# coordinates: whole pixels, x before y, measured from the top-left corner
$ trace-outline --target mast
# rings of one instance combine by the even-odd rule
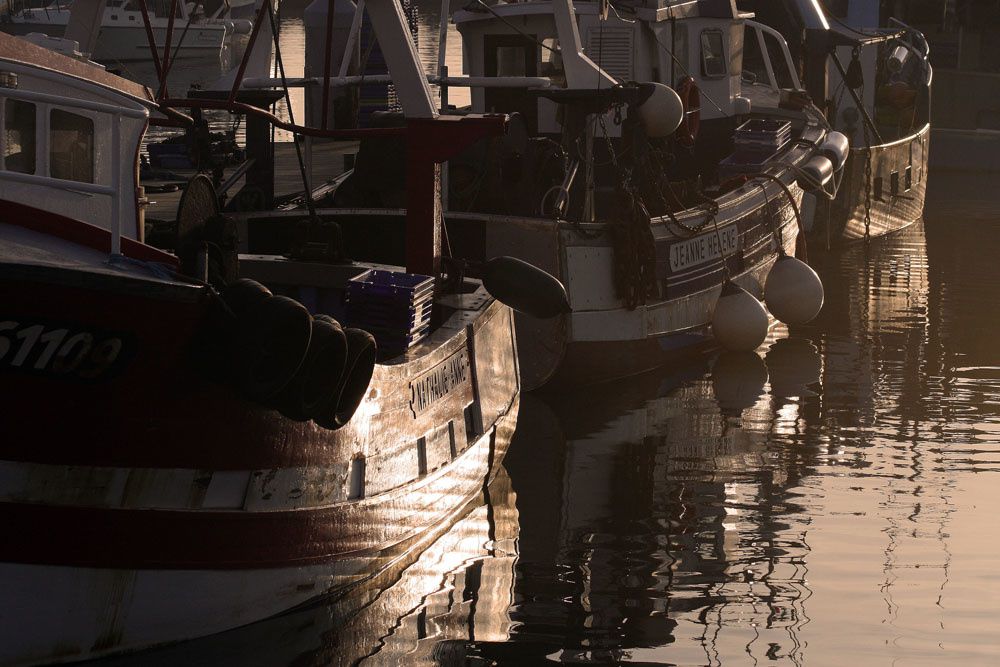
[[[573,0],[553,0],[552,6],[560,47],[560,51],[566,76],[566,89],[604,89],[616,86],[619,83],[584,54],[574,7]]]

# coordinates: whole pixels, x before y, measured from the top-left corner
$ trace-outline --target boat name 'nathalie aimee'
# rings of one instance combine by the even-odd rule
[[[432,404],[445,396],[455,388],[469,381],[469,360],[467,350],[463,350],[453,355],[424,375],[411,383],[412,396],[410,406],[415,417],[423,412]]]
[[[670,250],[670,265],[672,272],[698,265],[728,255],[736,250],[739,238],[738,228],[734,225],[707,234],[701,235],[673,245]]]

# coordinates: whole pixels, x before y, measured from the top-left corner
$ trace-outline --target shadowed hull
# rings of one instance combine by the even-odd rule
[[[872,185],[870,202],[866,203],[867,178],[865,165],[867,152],[863,149],[852,149],[837,199],[831,204],[821,200],[817,206],[816,222],[810,232],[809,239],[816,247],[834,247],[843,243],[882,236],[899,230],[913,223],[922,215],[927,189],[930,124],[917,133],[893,143],[872,147],[871,152]]]
[[[6,240],[0,248],[0,370],[8,419],[0,449],[0,518],[10,539],[0,540],[0,582],[6,601],[0,616],[0,664],[28,664],[90,657],[212,634],[280,613],[383,568],[386,549],[397,554],[424,540],[424,534],[450,523],[485,486],[504,457],[516,420],[519,391],[511,310],[479,293],[449,296],[441,324],[405,356],[377,366],[359,410],[337,431],[290,420],[274,410],[240,398],[231,386],[205,378],[191,353],[209,327],[212,298],[203,287],[116,270],[105,262],[86,269],[47,263],[29,250],[39,235],[0,225]],[[92,373],[89,357],[81,365],[53,351],[84,332],[95,341],[119,341],[117,360]],[[91,255],[79,250],[80,264]]]

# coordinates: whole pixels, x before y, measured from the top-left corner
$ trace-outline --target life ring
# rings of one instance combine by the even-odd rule
[[[676,137],[681,145],[687,148],[693,148],[698,136],[700,124],[700,91],[693,77],[685,77],[681,81],[676,91],[681,100],[683,107],[682,121],[675,133]]]
[[[286,418],[302,422],[307,421],[317,414],[323,414],[334,409],[339,398],[340,383],[347,362],[348,350],[346,338],[340,325],[335,320],[320,315],[313,318],[312,333],[307,354],[297,373],[274,400],[274,405]]]

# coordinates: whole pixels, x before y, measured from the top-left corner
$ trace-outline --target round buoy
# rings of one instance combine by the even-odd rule
[[[642,84],[643,91],[649,91],[649,95],[638,107],[638,114],[644,130],[650,138],[661,138],[669,136],[677,130],[684,118],[684,109],[682,101],[677,92],[664,84],[653,82]]]
[[[347,345],[344,333],[337,321],[317,315],[313,320],[310,343],[306,356],[297,373],[272,402],[283,415],[295,421],[307,421],[316,415],[334,411],[339,396],[338,392],[347,358]]]
[[[267,404],[289,383],[299,370],[308,350],[312,331],[312,317],[302,304],[283,296],[269,296],[250,306],[237,317],[235,339],[230,352],[231,377],[237,389],[248,399]]]
[[[769,322],[767,313],[761,303],[744,289],[730,282],[724,285],[712,318],[712,325],[714,336],[724,348],[734,351],[748,351],[756,349],[766,338]]]
[[[335,411],[316,415],[313,420],[324,428],[337,429],[349,422],[366,396],[374,371],[377,355],[377,349],[374,337],[369,333],[359,329],[349,328],[344,331],[348,350],[345,367],[337,393],[339,397]]]
[[[807,264],[793,257],[783,256],[777,260],[767,276],[764,288],[764,297],[768,309],[775,318],[788,325],[799,325],[807,323],[817,316],[824,304],[824,290],[822,282],[817,273]]]
[[[557,278],[529,263],[514,257],[500,256],[489,260],[481,266],[480,275],[484,287],[497,300],[513,309],[537,318],[546,319],[569,313],[571,309],[565,287]]]
[[[848,138],[842,133],[835,131],[830,131],[823,142],[820,146],[819,151],[822,155],[828,158],[832,163],[835,171],[839,172],[844,166],[848,158],[850,146]]]
[[[820,382],[822,373],[822,359],[818,350],[812,342],[803,338],[783,338],[772,344],[765,356],[765,360],[770,378],[772,395],[783,397],[808,396],[815,395],[807,386]]]
[[[247,35],[252,31],[253,25],[252,21],[245,19],[235,19],[231,21],[232,25],[232,33],[240,35]]]
[[[816,191],[826,186],[833,177],[835,172],[834,163],[827,157],[823,155],[816,155],[807,162],[801,169],[802,174],[797,181],[804,191],[811,192]]]
[[[745,409],[754,405],[763,394],[768,378],[768,371],[763,361],[756,352],[748,351],[725,352],[719,356],[712,367],[711,378],[716,401],[724,414],[738,413]]]

